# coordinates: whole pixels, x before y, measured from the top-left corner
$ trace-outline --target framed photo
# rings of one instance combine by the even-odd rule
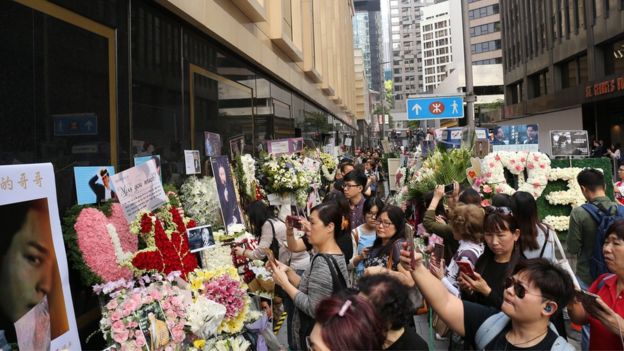
[[[205,153],[207,157],[211,157],[221,155],[221,146],[222,146],[220,134],[205,131],[204,133],[205,149]]]
[[[229,161],[227,156],[218,156],[210,158],[213,173],[215,177],[222,215],[226,230],[229,234],[229,227],[233,224],[240,224],[244,223],[233,183]]]
[[[184,150],[185,162],[185,169],[187,175],[197,174],[201,174],[201,170],[200,157],[199,150]]]
[[[240,136],[236,136],[229,139],[230,155],[232,160],[233,160],[238,156],[242,155],[242,153],[244,149],[245,142],[244,137],[244,135],[238,135]]]
[[[552,156],[588,156],[590,151],[589,146],[588,132],[585,130],[551,130],[550,133],[551,146]]]
[[[78,205],[99,203],[116,198],[116,194],[110,178],[115,174],[114,166],[97,166],[95,167],[74,167],[74,176],[76,188],[77,200]]]
[[[49,344],[43,349],[73,349],[81,347],[73,308],[65,248],[60,224],[56,193],[54,169],[51,163],[0,166],[0,218],[2,222],[13,224],[0,233],[0,242],[5,250],[0,271],[0,285],[4,291],[0,304],[0,329],[4,329],[8,343],[17,343],[23,345],[34,345],[38,343],[33,333],[16,333],[15,323],[25,316],[19,324],[34,320],[28,316],[35,316],[36,322],[48,323],[40,317],[49,318],[49,333],[50,337]],[[33,265],[30,260],[23,259],[25,252],[36,258],[37,264]],[[47,298],[47,308],[42,301]],[[46,285],[44,293],[40,287]]]
[[[189,246],[190,252],[194,253],[206,249],[215,245],[215,240],[213,234],[211,224],[203,226],[187,229],[187,234],[189,242]]]
[[[172,335],[167,325],[166,317],[158,301],[156,301],[143,306],[136,312],[136,315],[139,320],[139,326],[146,340],[146,344],[144,348],[150,351],[154,351],[160,349],[165,346],[171,341]]]

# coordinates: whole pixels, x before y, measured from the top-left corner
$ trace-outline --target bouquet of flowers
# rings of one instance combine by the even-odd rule
[[[311,185],[314,176],[305,171],[301,163],[296,155],[283,154],[279,156],[272,156],[265,160],[261,167],[261,174],[263,177],[263,185],[267,194],[290,194],[294,193],[298,203],[301,207],[305,206],[307,199],[308,191]]]
[[[412,169],[410,172],[411,176],[409,182],[410,198],[416,198],[434,189],[437,184],[449,184],[455,181],[461,184],[466,180],[466,170],[470,165],[470,161],[471,153],[469,149],[463,148],[448,150],[438,148],[423,162],[421,169]]]
[[[250,268],[251,260],[245,256],[236,255],[232,249],[231,253],[233,265],[237,268],[239,273],[243,275],[243,279],[246,283],[250,283],[255,277],[254,272]],[[239,237],[235,241],[235,245],[240,246],[246,250],[255,250],[258,244],[257,240],[250,234],[248,233]]]
[[[223,221],[221,216],[220,205],[216,185],[216,180],[212,177],[205,177],[199,178],[191,175],[180,188],[180,199],[184,208],[186,213],[197,221],[201,225],[206,225],[210,224],[214,228],[219,228],[223,226]]]
[[[217,333],[228,333],[233,334],[241,331],[246,321],[253,317],[257,318],[257,314],[250,314],[250,299],[247,294],[247,286],[240,278],[235,268],[230,267],[228,268],[221,268],[209,271],[199,269],[189,274],[189,281],[192,293],[195,299],[203,297],[222,305],[225,307],[225,316],[217,328]]]
[[[122,350],[142,350],[146,345],[153,349],[180,346],[187,336],[184,330],[187,307],[189,300],[188,294],[176,285],[175,280],[179,274],[172,274],[165,277],[159,274],[154,275],[141,277],[137,282],[124,280],[113,282],[103,285],[97,285],[93,288],[96,294],[110,297],[110,300],[102,307],[102,318],[100,322],[100,328],[108,342],[115,345]]]
[[[178,208],[167,204],[152,212],[142,211],[137,214],[137,218],[130,226],[130,231],[136,235],[142,240],[146,247],[134,253],[130,261],[132,268],[136,276],[149,272],[160,272],[166,274],[176,271],[180,271],[183,277],[199,266],[195,256],[189,250],[188,238],[186,234],[186,229],[196,227],[195,221],[182,216]]]
[[[255,171],[256,161],[250,154],[245,154],[239,157],[238,165],[239,171],[242,177],[241,182],[243,185],[242,187],[245,194],[251,199],[255,199],[257,195],[256,192],[256,184]]]
[[[231,232],[227,233],[223,230],[219,230],[214,232],[215,240],[222,242],[229,242],[234,240],[242,236],[247,234],[251,235],[246,229],[245,224],[238,224],[229,225],[228,229]]]

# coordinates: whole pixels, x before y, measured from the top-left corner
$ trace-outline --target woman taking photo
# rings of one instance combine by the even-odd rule
[[[588,290],[591,293],[598,295],[597,299],[586,295],[577,297],[576,301],[567,306],[572,322],[581,325],[590,323],[590,331],[589,350],[620,350],[624,349],[623,335],[624,331],[624,299],[622,299],[622,291],[624,287],[624,220],[618,220],[611,225],[607,231],[607,236],[603,246],[603,255],[608,268],[612,273],[607,273],[600,276],[595,280]]]
[[[431,272],[439,279],[441,279],[449,292],[456,296],[460,294],[458,282],[459,274],[459,267],[456,261],[467,261],[473,269],[484,249],[482,241],[483,235],[483,227],[484,211],[480,206],[472,205],[458,204],[455,208],[451,216],[451,223],[453,238],[459,242],[459,247],[451,259],[445,273],[445,262],[443,258],[433,256],[430,265]]]
[[[462,293],[462,297],[466,300],[500,309],[503,300],[504,284],[505,280],[513,270],[520,256],[517,244],[520,234],[517,223],[510,209],[506,207],[494,207],[490,206],[485,208],[484,230],[485,250],[478,260],[475,267],[475,276],[471,277],[464,273],[460,273],[460,285],[466,293]]]
[[[544,258],[552,262],[555,258],[555,232],[539,220],[538,213],[537,204],[534,197],[530,193],[522,191],[518,191],[512,195],[514,215],[517,221],[520,232],[520,238],[519,243],[520,251],[524,257],[528,259],[535,258]]]
[[[365,268],[377,266],[385,267],[392,270],[396,270],[400,255],[401,245],[405,240],[406,223],[404,213],[399,207],[388,205],[383,208],[379,214],[377,220],[377,236],[372,246],[366,255],[364,262]]]
[[[269,267],[272,271],[275,283],[279,285],[294,302],[296,308],[293,314],[292,335],[289,345],[294,349],[306,349],[306,337],[310,335],[314,324],[315,310],[320,301],[347,287],[347,266],[342,252],[336,241],[336,236],[348,226],[348,221],[344,221],[341,209],[334,203],[323,203],[313,208],[310,215],[309,223],[303,223],[309,243],[312,244],[315,254],[308,268],[300,278],[290,267],[279,261],[269,263]],[[293,235],[293,223],[287,223],[287,235]],[[304,218],[301,222],[307,222]]]

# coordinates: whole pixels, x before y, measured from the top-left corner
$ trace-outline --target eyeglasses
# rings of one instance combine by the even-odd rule
[[[374,220],[377,220],[377,213],[376,213],[368,212],[370,213],[366,213],[365,216],[370,218]]]
[[[309,351],[313,351],[315,350],[312,343],[310,339],[310,336],[306,336],[305,340],[307,349]]]
[[[351,188],[360,186],[361,185],[353,184],[344,184],[344,188]]]
[[[513,285],[514,289],[514,293],[518,298],[522,299],[524,298],[526,294],[543,297],[543,296],[538,294],[530,293],[527,290],[520,282],[516,280],[512,277],[507,277],[505,281],[505,283],[504,288],[507,289]]]
[[[391,223],[393,222],[387,221],[379,221],[378,219],[378,224],[376,225],[380,226],[389,227],[395,224]]]
[[[485,209],[486,214],[496,213],[504,215],[513,215],[513,214],[512,210],[508,207],[504,206],[499,207],[495,206],[486,206]]]

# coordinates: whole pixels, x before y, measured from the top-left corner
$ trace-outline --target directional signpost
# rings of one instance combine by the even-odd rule
[[[413,98],[407,100],[407,120],[429,120],[436,119],[459,118],[464,118],[463,96],[438,96],[436,97],[431,97]]]

